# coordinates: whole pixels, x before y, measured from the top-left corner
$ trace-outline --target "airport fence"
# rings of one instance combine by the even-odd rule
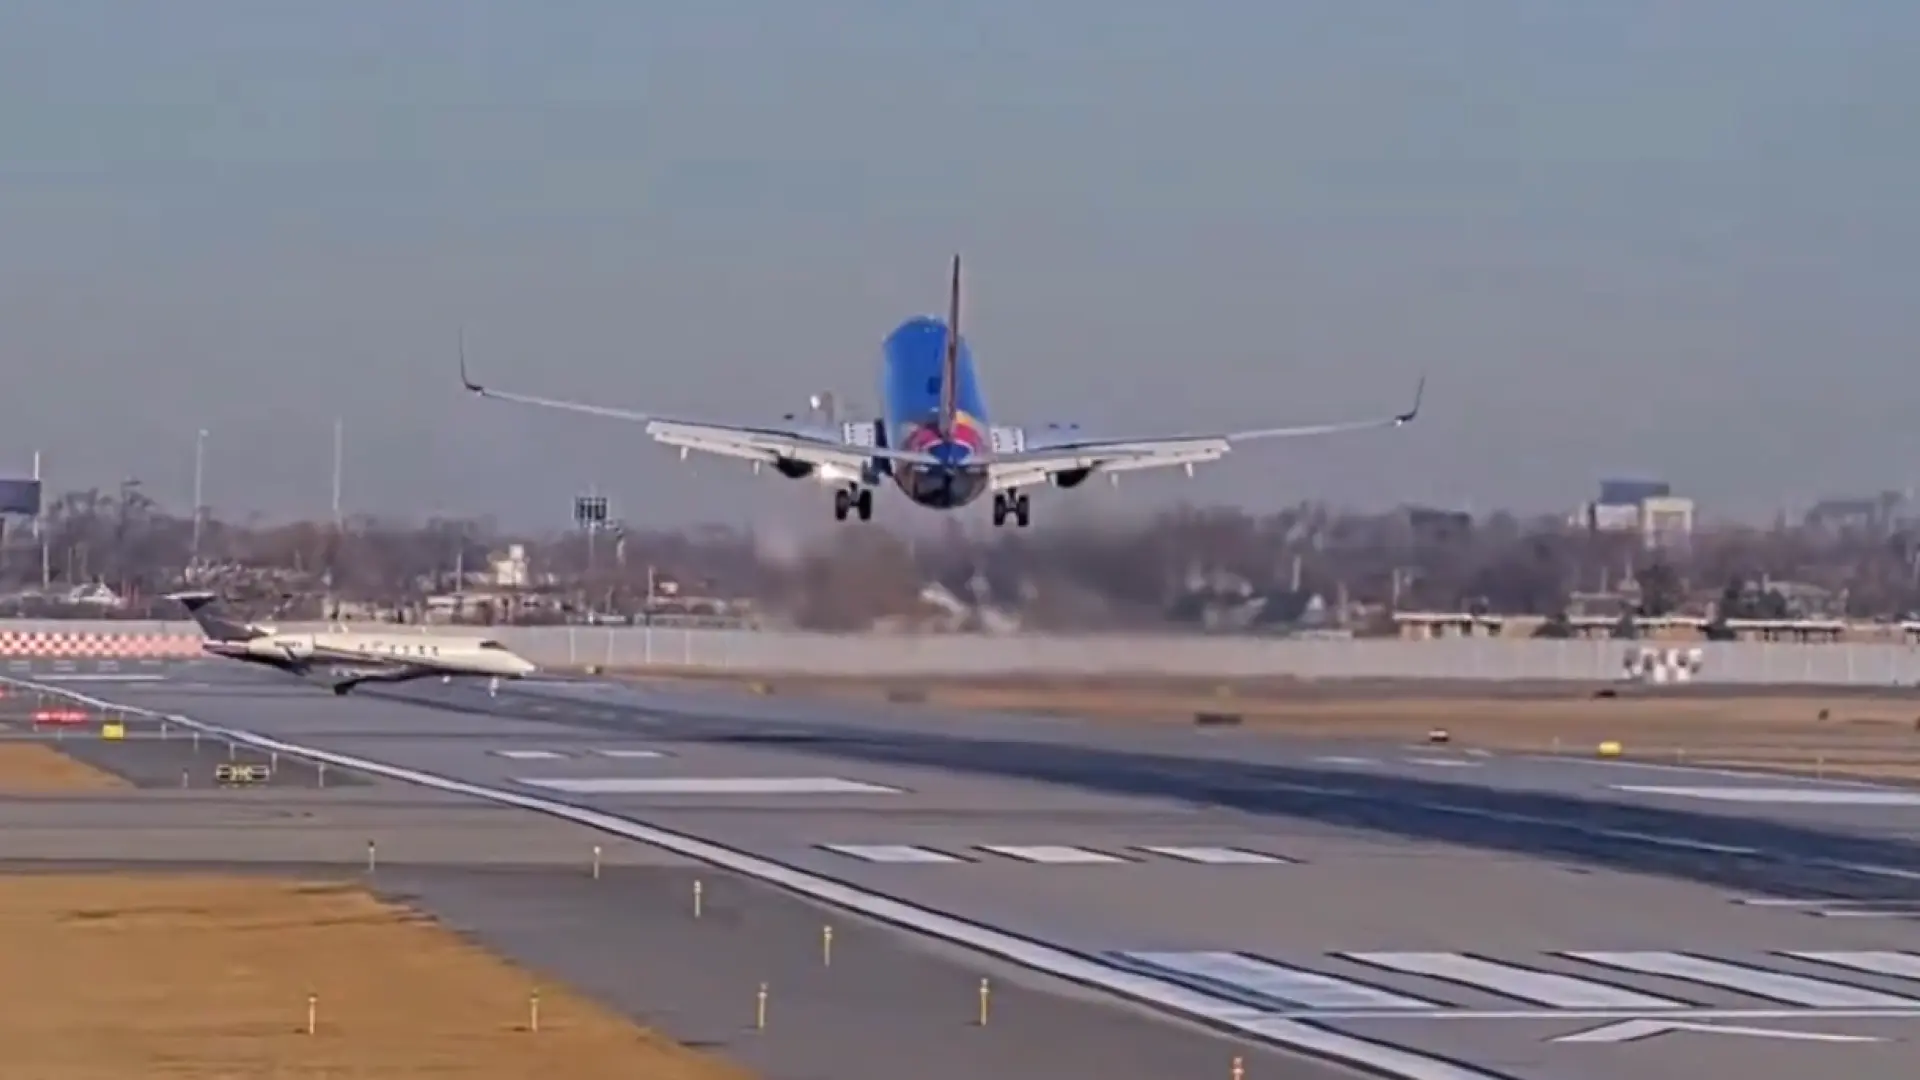
[[[1615,640],[1508,640],[1495,638],[1322,640],[1211,636],[855,635],[647,627],[491,627],[483,632],[540,665],[618,668],[687,668],[726,671],[858,676],[1029,674],[1076,675],[1158,674],[1224,678],[1290,676],[1306,679],[1394,678],[1517,681],[1613,681],[1623,678],[1628,655],[1640,652],[1641,643]],[[1703,643],[1701,667],[1693,682],[1727,684],[1920,685],[1920,647],[1893,643],[1740,643]],[[198,655],[198,630],[189,622],[149,622],[0,620],[0,656],[153,656],[158,637],[178,642],[180,654]],[[65,643],[123,640],[133,643],[126,652],[47,651],[43,641],[58,639]],[[322,624],[282,624],[282,632],[324,632]],[[42,641],[37,649],[19,643]]]

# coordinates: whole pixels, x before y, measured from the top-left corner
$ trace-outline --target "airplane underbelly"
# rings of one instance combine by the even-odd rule
[[[976,468],[950,469],[924,467],[902,468],[896,466],[894,474],[897,485],[915,504],[936,509],[951,509],[968,505],[989,488],[989,479],[985,469]]]

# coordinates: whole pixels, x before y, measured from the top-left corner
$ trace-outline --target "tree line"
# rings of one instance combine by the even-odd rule
[[[157,597],[186,583],[257,595],[310,612],[327,597],[403,608],[461,586],[512,543],[525,546],[533,591],[560,594],[566,608],[628,613],[642,610],[670,586],[676,594],[749,599],[761,610],[798,625],[852,629],[924,609],[930,586],[966,602],[1017,612],[1026,625],[1066,628],[1145,628],[1206,621],[1219,612],[1258,608],[1266,621],[1288,621],[1313,599],[1338,612],[1453,611],[1550,616],[1613,604],[1643,615],[1716,612],[1731,617],[1899,617],[1920,608],[1920,525],[1838,530],[1808,522],[1703,526],[1679,549],[1649,550],[1637,534],[1593,531],[1557,517],[1478,516],[1416,508],[1365,514],[1311,502],[1262,516],[1224,507],[1181,507],[1127,521],[1049,524],[1034,530],[970,531],[955,517],[934,538],[901,536],[874,525],[840,528],[797,550],[778,550],[746,528],[651,530],[617,525],[603,532],[517,535],[485,519],[295,521],[193,515],[163,506],[131,481],[117,489],[66,492],[47,503],[36,540],[26,522],[10,520],[0,551],[0,579],[13,607],[57,608],[73,587],[98,582],[125,599],[127,614],[149,614]]]

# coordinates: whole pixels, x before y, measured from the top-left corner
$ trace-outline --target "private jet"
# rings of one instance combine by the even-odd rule
[[[403,683],[436,676],[450,682],[454,677],[485,677],[491,694],[497,693],[501,679],[520,679],[538,671],[538,667],[495,640],[469,636],[430,633],[334,631],[313,633],[281,633],[272,627],[237,621],[221,613],[220,597],[210,591],[176,592],[168,597],[183,605],[205,635],[202,649],[209,654],[274,669],[306,679],[323,672],[333,677],[330,686],[335,695],[345,695],[363,683]]]

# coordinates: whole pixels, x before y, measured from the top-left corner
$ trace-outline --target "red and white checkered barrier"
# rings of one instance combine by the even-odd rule
[[[22,631],[0,629],[0,658],[124,659],[156,659],[196,657],[202,654],[199,637],[180,634],[138,632],[122,634],[90,632]]]

